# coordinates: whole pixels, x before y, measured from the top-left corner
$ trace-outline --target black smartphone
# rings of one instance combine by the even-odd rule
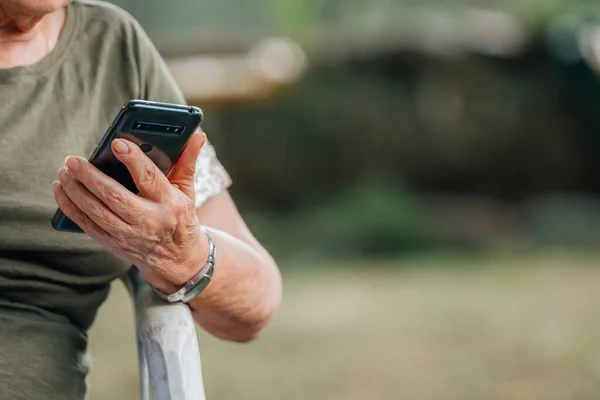
[[[129,190],[137,194],[139,192],[127,168],[112,154],[111,143],[115,138],[124,138],[138,145],[144,152],[159,168],[166,175],[174,164],[191,136],[199,126],[203,118],[202,112],[199,108],[190,106],[137,100],[132,100],[124,105],[88,160],[101,171],[116,180]],[[80,227],[67,217],[58,209],[52,220],[52,225],[57,231],[76,232],[83,232]]]

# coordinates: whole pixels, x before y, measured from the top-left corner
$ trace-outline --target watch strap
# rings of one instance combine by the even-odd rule
[[[211,281],[214,271],[216,256],[216,246],[210,235],[206,229],[203,226],[201,229],[207,238],[209,243],[209,255],[206,263],[201,270],[180,289],[176,292],[172,294],[166,294],[153,287],[156,294],[162,299],[170,303],[187,303],[199,295],[208,285]]]

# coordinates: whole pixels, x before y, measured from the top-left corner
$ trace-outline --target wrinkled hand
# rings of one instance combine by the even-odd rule
[[[195,202],[194,179],[196,160],[205,140],[204,133],[196,133],[192,137],[168,176],[164,175],[136,144],[124,139],[116,139],[111,143],[114,156],[127,167],[139,191],[139,195],[132,193],[119,183],[103,173],[82,157],[69,156],[66,160],[66,167],[59,171],[60,181],[53,184],[54,195],[59,208],[86,233],[113,254],[136,265],[149,283],[166,292],[177,290],[203,266],[207,258],[207,243],[196,215]]]

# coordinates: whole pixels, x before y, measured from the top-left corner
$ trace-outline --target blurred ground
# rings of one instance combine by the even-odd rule
[[[508,255],[417,259],[384,265],[391,268],[374,268],[368,264],[339,268],[335,266],[311,269],[315,273],[305,274],[300,270],[286,273],[285,301],[280,313],[261,340],[250,345],[232,345],[201,335],[208,399],[320,399],[339,400],[372,399],[507,400],[600,399],[600,297],[598,293],[600,270],[596,268],[598,254],[547,253],[535,255]],[[91,399],[134,399],[137,395],[137,373],[132,314],[129,301],[121,285],[117,283],[108,303],[104,306],[91,334],[94,368],[91,378]]]
[[[597,250],[600,239],[600,84],[600,9],[596,3],[579,1],[445,2],[282,0],[276,2],[224,0],[186,1],[114,0],[138,18],[167,59],[190,102],[204,108],[207,117],[203,126],[234,182],[231,192],[252,231],[285,268],[285,300],[281,312],[260,341],[249,345],[232,345],[201,334],[208,400],[320,400],[395,399],[410,400],[507,400],[600,399],[600,273]],[[118,283],[90,335],[95,366],[91,378],[91,399],[137,399],[137,359],[130,301]],[[296,84],[272,90],[271,83],[253,86],[265,65],[279,76],[299,59],[292,57],[255,57],[264,38],[290,38],[305,50],[309,67]],[[405,261],[365,262],[341,260],[400,259]]]

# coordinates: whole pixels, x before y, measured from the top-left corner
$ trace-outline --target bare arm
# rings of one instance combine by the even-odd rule
[[[228,192],[224,191],[210,199],[197,210],[200,223],[208,228],[218,250],[215,270],[212,281],[201,295],[188,304],[193,310],[196,321],[206,330],[222,339],[245,342],[253,339],[260,333],[272,316],[280,303],[282,288],[280,275],[276,264],[269,254],[254,237],[244,222]]]
[[[174,293],[202,269],[208,258],[208,240],[202,232],[202,226],[207,227],[218,249],[213,280],[201,294],[189,304],[198,323],[214,335],[227,340],[245,342],[256,338],[275,312],[280,302],[282,286],[280,276],[275,262],[249,231],[228,193],[224,191],[210,199],[197,210],[195,206],[194,179],[196,160],[205,140],[204,134],[194,134],[167,178],[135,144],[122,139],[113,140],[112,149],[116,157],[126,165],[140,193],[136,195],[80,157],[68,157],[64,168],[59,173],[60,179],[53,186],[56,201],[64,213],[77,224],[91,237],[114,254],[136,265],[146,280],[162,292]]]

